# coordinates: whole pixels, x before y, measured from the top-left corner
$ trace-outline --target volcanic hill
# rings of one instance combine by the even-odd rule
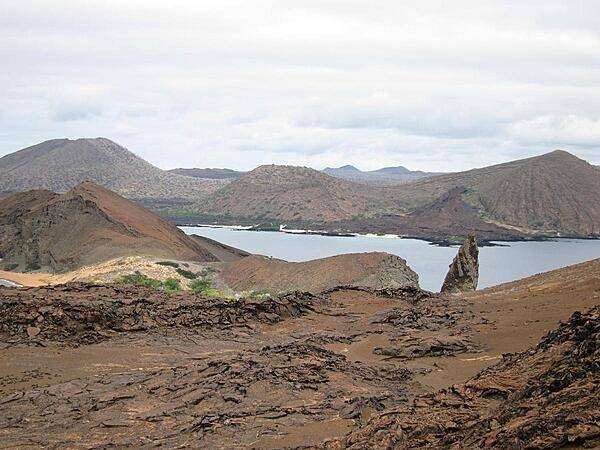
[[[164,171],[152,165],[125,148],[106,138],[84,138],[75,140],[65,139],[53,139],[18,151],[0,158],[0,191],[17,192],[34,189],[46,189],[55,192],[64,193],[79,183],[89,180],[130,199],[141,200],[149,204],[167,201],[170,205],[202,198],[217,189],[225,181],[192,178]]]
[[[331,177],[309,168],[285,166],[262,166],[216,191],[207,201],[196,206],[200,213],[216,217],[298,224],[339,231],[395,233],[401,235],[437,240],[465,236],[474,230],[484,240],[521,238],[529,236],[569,236],[592,237],[600,234],[600,172],[588,163],[564,151],[559,150],[544,155],[464,172],[439,175],[397,186],[370,186]]]
[[[590,164],[565,151],[557,150],[543,155],[463,172],[441,175],[388,189],[407,210],[414,210],[443,196],[453,188],[461,187],[467,191],[461,197],[469,204],[478,210],[484,220],[506,228],[517,228],[526,233],[558,234],[581,236],[600,236],[600,173]]]
[[[43,190],[23,192],[0,200],[0,254],[4,264],[11,263],[24,267],[30,264],[37,264],[55,270],[69,269],[120,256],[136,254],[196,261],[217,261],[216,257],[202,245],[201,241],[187,235],[177,228],[143,207],[91,182],[84,182],[62,195]]]
[[[380,196],[380,191],[374,187],[357,184],[329,176],[311,168],[291,166],[263,165],[218,190],[202,205],[197,205],[201,212],[216,216],[256,219],[271,219],[283,221],[310,222],[327,222],[362,215],[368,215],[372,212],[386,210],[389,203]]]

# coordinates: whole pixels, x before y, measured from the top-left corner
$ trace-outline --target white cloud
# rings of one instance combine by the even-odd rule
[[[598,144],[600,143],[600,119],[591,119],[584,117],[578,117],[574,115],[568,115],[564,116],[543,116],[528,120],[519,121],[511,125],[509,129],[509,134],[518,142],[525,144],[544,142],[549,142],[559,144],[563,146],[575,145],[580,146],[588,146],[595,149],[596,151],[600,151]]]
[[[0,57],[6,63],[0,74],[0,155],[51,137],[105,136],[114,139],[160,166],[227,166],[246,169],[262,163],[292,163],[319,167],[349,163],[366,168],[397,164],[428,170],[459,170],[537,154],[561,147],[600,164],[598,127],[600,96],[600,3],[593,1],[486,1],[478,0],[413,2],[346,0],[275,0],[137,1],[16,1],[0,0]]]

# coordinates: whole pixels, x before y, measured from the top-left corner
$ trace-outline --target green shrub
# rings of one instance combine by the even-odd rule
[[[199,273],[199,276],[203,277],[207,277],[217,271],[216,270],[216,269],[210,266],[206,266],[208,267],[204,267]]]
[[[189,285],[190,289],[195,293],[199,294],[203,294],[207,291],[212,288],[212,284],[211,280],[205,277],[200,277],[202,278],[197,278],[191,281]]]
[[[128,275],[124,275],[117,279],[117,283],[126,284],[130,284],[138,286],[142,286],[151,288],[156,289],[160,289],[163,287],[163,283],[159,280],[147,277],[146,275],[142,274],[138,271],[137,271],[132,274]]]
[[[168,278],[164,283],[164,288],[165,292],[169,293],[173,293],[181,290],[181,285],[179,280],[175,278]]]
[[[11,271],[15,269],[20,265],[16,263],[11,263],[13,264],[7,264],[4,268],[5,271]]]
[[[270,298],[271,294],[269,292],[262,290],[253,290],[248,293],[248,297],[252,298],[261,299]]]
[[[178,274],[188,279],[193,280],[199,277],[198,276],[196,273],[195,273],[189,270],[178,268],[176,270]]]
[[[200,293],[203,295],[208,297],[221,298],[227,298],[222,292],[216,289],[211,287]]]
[[[29,272],[30,271],[40,270],[41,268],[40,264],[33,262],[35,263],[28,263],[25,268],[25,271]]]
[[[179,266],[179,264],[175,262],[169,261],[160,261],[156,263],[156,264],[164,266],[170,266],[168,267],[178,268]]]

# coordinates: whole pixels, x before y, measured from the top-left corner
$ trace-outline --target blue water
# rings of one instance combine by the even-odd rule
[[[187,234],[198,234],[253,253],[261,254],[291,261],[302,261],[345,253],[381,251],[395,254],[405,259],[413,270],[419,274],[420,284],[422,288],[434,291],[439,291],[448,268],[457,251],[456,247],[438,247],[421,240],[378,237],[337,237],[313,235],[297,235],[278,232],[262,232],[203,227],[181,227]],[[600,258],[600,240],[557,239],[552,241],[503,243],[502,247],[480,247],[480,275],[478,289],[526,277],[538,273],[593,259]]]

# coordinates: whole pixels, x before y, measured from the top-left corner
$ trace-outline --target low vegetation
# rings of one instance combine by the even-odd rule
[[[198,274],[195,273],[189,270],[180,268],[177,268],[176,270],[178,274],[188,279],[193,280],[197,278],[198,278]]]
[[[17,268],[18,266],[18,264],[16,263],[12,263],[4,266],[3,270],[6,271],[11,271]]]
[[[181,285],[179,280],[175,278],[167,278],[169,279],[165,280],[163,284],[165,292],[170,293],[176,292],[181,290]]]
[[[25,271],[28,272],[39,270],[41,269],[41,268],[40,264],[36,263],[28,263],[25,268]]]
[[[171,261],[160,261],[155,264],[176,268],[179,268],[179,263]]]
[[[214,267],[208,266],[206,267],[205,267],[200,271],[198,275],[201,277],[207,277],[216,272],[216,269]]]
[[[118,279],[116,281],[121,284],[129,284],[146,287],[157,290],[160,290],[169,293],[173,293],[181,290],[181,285],[180,280],[173,278],[169,278],[163,281],[149,277],[137,271],[131,274],[122,276]]]
[[[203,276],[192,280],[189,284],[190,289],[196,294],[198,294],[209,297],[215,297],[222,298],[227,296],[217,289],[213,287],[212,282],[207,276]]]

